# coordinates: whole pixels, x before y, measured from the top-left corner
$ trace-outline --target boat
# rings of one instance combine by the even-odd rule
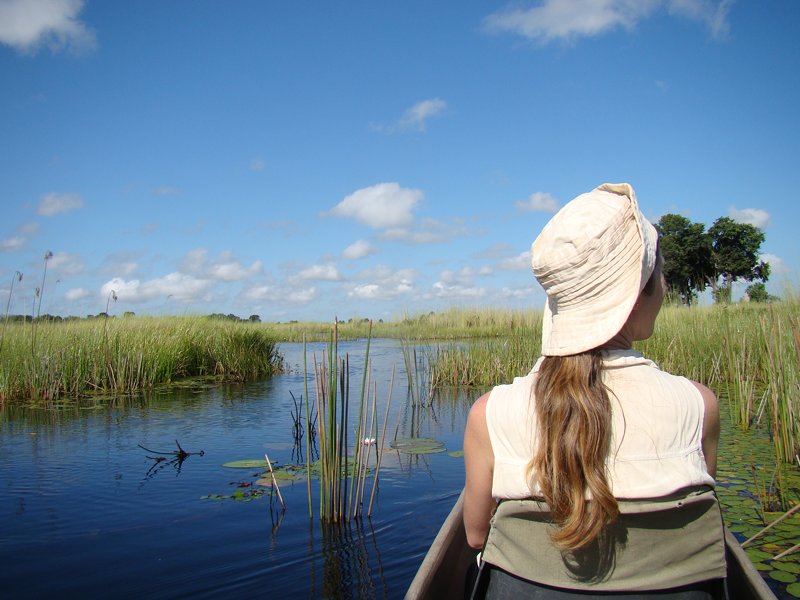
[[[468,546],[463,525],[463,498],[464,494],[463,490],[430,547],[405,596],[405,600],[428,600],[463,599],[465,576],[468,568],[476,559],[476,552]],[[730,600],[777,600],[775,595],[763,579],[731,532],[725,527],[725,540],[727,564],[727,587]]]

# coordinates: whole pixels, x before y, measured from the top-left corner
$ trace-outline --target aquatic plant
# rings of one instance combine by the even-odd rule
[[[243,381],[268,376],[285,368],[276,341],[257,324],[217,321],[194,317],[169,317],[153,318],[139,317],[130,319],[43,321],[39,324],[36,347],[31,353],[25,323],[10,322],[4,339],[5,350],[0,357],[0,401],[15,400],[52,401],[59,398],[74,398],[98,392],[131,393],[191,377],[207,377],[222,381]]]
[[[360,517],[364,512],[364,503],[367,477],[372,471],[374,479],[366,516],[370,515],[378,478],[391,398],[391,390],[388,399],[380,446],[374,443],[379,436],[376,416],[377,396],[377,386],[371,382],[369,354],[371,335],[367,337],[360,395],[351,456],[348,440],[350,402],[350,371],[348,354],[343,358],[338,357],[338,319],[330,332],[327,352],[323,352],[320,362],[314,352],[312,362],[316,398],[315,407],[318,417],[319,455],[320,474],[319,481],[319,515],[322,522],[337,523]],[[375,468],[370,467],[372,445],[376,445]],[[311,493],[309,487],[309,515],[314,514],[311,505]],[[311,467],[309,462],[308,474],[311,479]]]

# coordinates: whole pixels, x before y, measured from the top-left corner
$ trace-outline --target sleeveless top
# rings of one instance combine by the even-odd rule
[[[665,496],[684,488],[696,486],[714,486],[714,481],[708,472],[702,449],[704,402],[698,389],[687,379],[661,371],[654,363],[633,350],[604,351],[603,383],[607,386],[612,409],[612,439],[607,463],[609,484],[615,497],[619,499],[653,498]],[[497,500],[541,497],[539,486],[529,487],[526,471],[536,443],[536,417],[533,402],[533,387],[541,358],[527,376],[515,378],[512,384],[496,386],[491,392],[486,406],[486,419],[494,456],[493,495]]]
[[[494,515],[483,554],[485,561],[521,578],[559,588],[610,591],[661,590],[726,576],[724,532],[718,505],[702,451],[704,404],[701,394],[689,380],[660,371],[655,364],[633,350],[604,352],[603,378],[612,406],[612,440],[607,466],[609,483],[619,503],[620,514],[587,549],[571,552],[558,550],[549,539],[555,528],[537,485],[530,489],[526,472],[537,437],[532,392],[541,358],[528,376],[516,378],[512,384],[494,387],[487,402],[486,419],[495,460],[492,493],[500,502]]]

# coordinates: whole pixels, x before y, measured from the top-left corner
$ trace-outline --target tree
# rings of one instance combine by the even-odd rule
[[[747,298],[752,302],[769,302],[772,298],[769,294],[764,283],[762,282],[756,282],[747,287],[746,292]]]
[[[258,323],[262,322],[260,316],[256,314],[251,314],[248,320],[251,322]]]
[[[712,260],[712,240],[706,232],[703,224],[693,223],[683,216],[674,214],[665,214],[655,226],[659,233],[659,247],[664,260],[663,272],[670,296],[680,298],[682,303],[690,305],[695,300],[697,292],[702,292],[706,287],[709,280],[714,275],[714,266]]]
[[[714,266],[713,276],[708,278],[708,282],[712,287],[715,301],[719,302],[730,301],[732,284],[739,279],[750,281],[759,280],[766,283],[770,273],[769,264],[759,260],[760,247],[765,238],[764,232],[752,225],[737,222],[727,217],[719,217],[708,230],[712,243],[712,258]]]

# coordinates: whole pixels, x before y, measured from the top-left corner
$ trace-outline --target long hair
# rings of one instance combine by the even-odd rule
[[[538,443],[528,467],[528,474],[539,486],[558,528],[552,536],[552,541],[565,550],[576,550],[586,547],[596,539],[605,525],[613,521],[618,514],[618,504],[611,491],[606,474],[606,460],[609,453],[611,437],[611,408],[609,396],[601,377],[603,366],[600,349],[574,355],[545,357],[539,369],[534,390],[538,435]]]
[[[538,484],[558,528],[552,536],[553,542],[564,550],[579,550],[593,543],[606,525],[614,521],[619,513],[618,503],[612,493],[607,479],[606,460],[610,451],[612,428],[612,415],[609,393],[602,381],[603,363],[601,349],[595,349],[574,355],[545,357],[539,369],[533,392],[537,422],[538,442],[527,468],[528,480]],[[642,291],[646,295],[652,295],[660,272],[661,254],[657,249],[657,264]]]

